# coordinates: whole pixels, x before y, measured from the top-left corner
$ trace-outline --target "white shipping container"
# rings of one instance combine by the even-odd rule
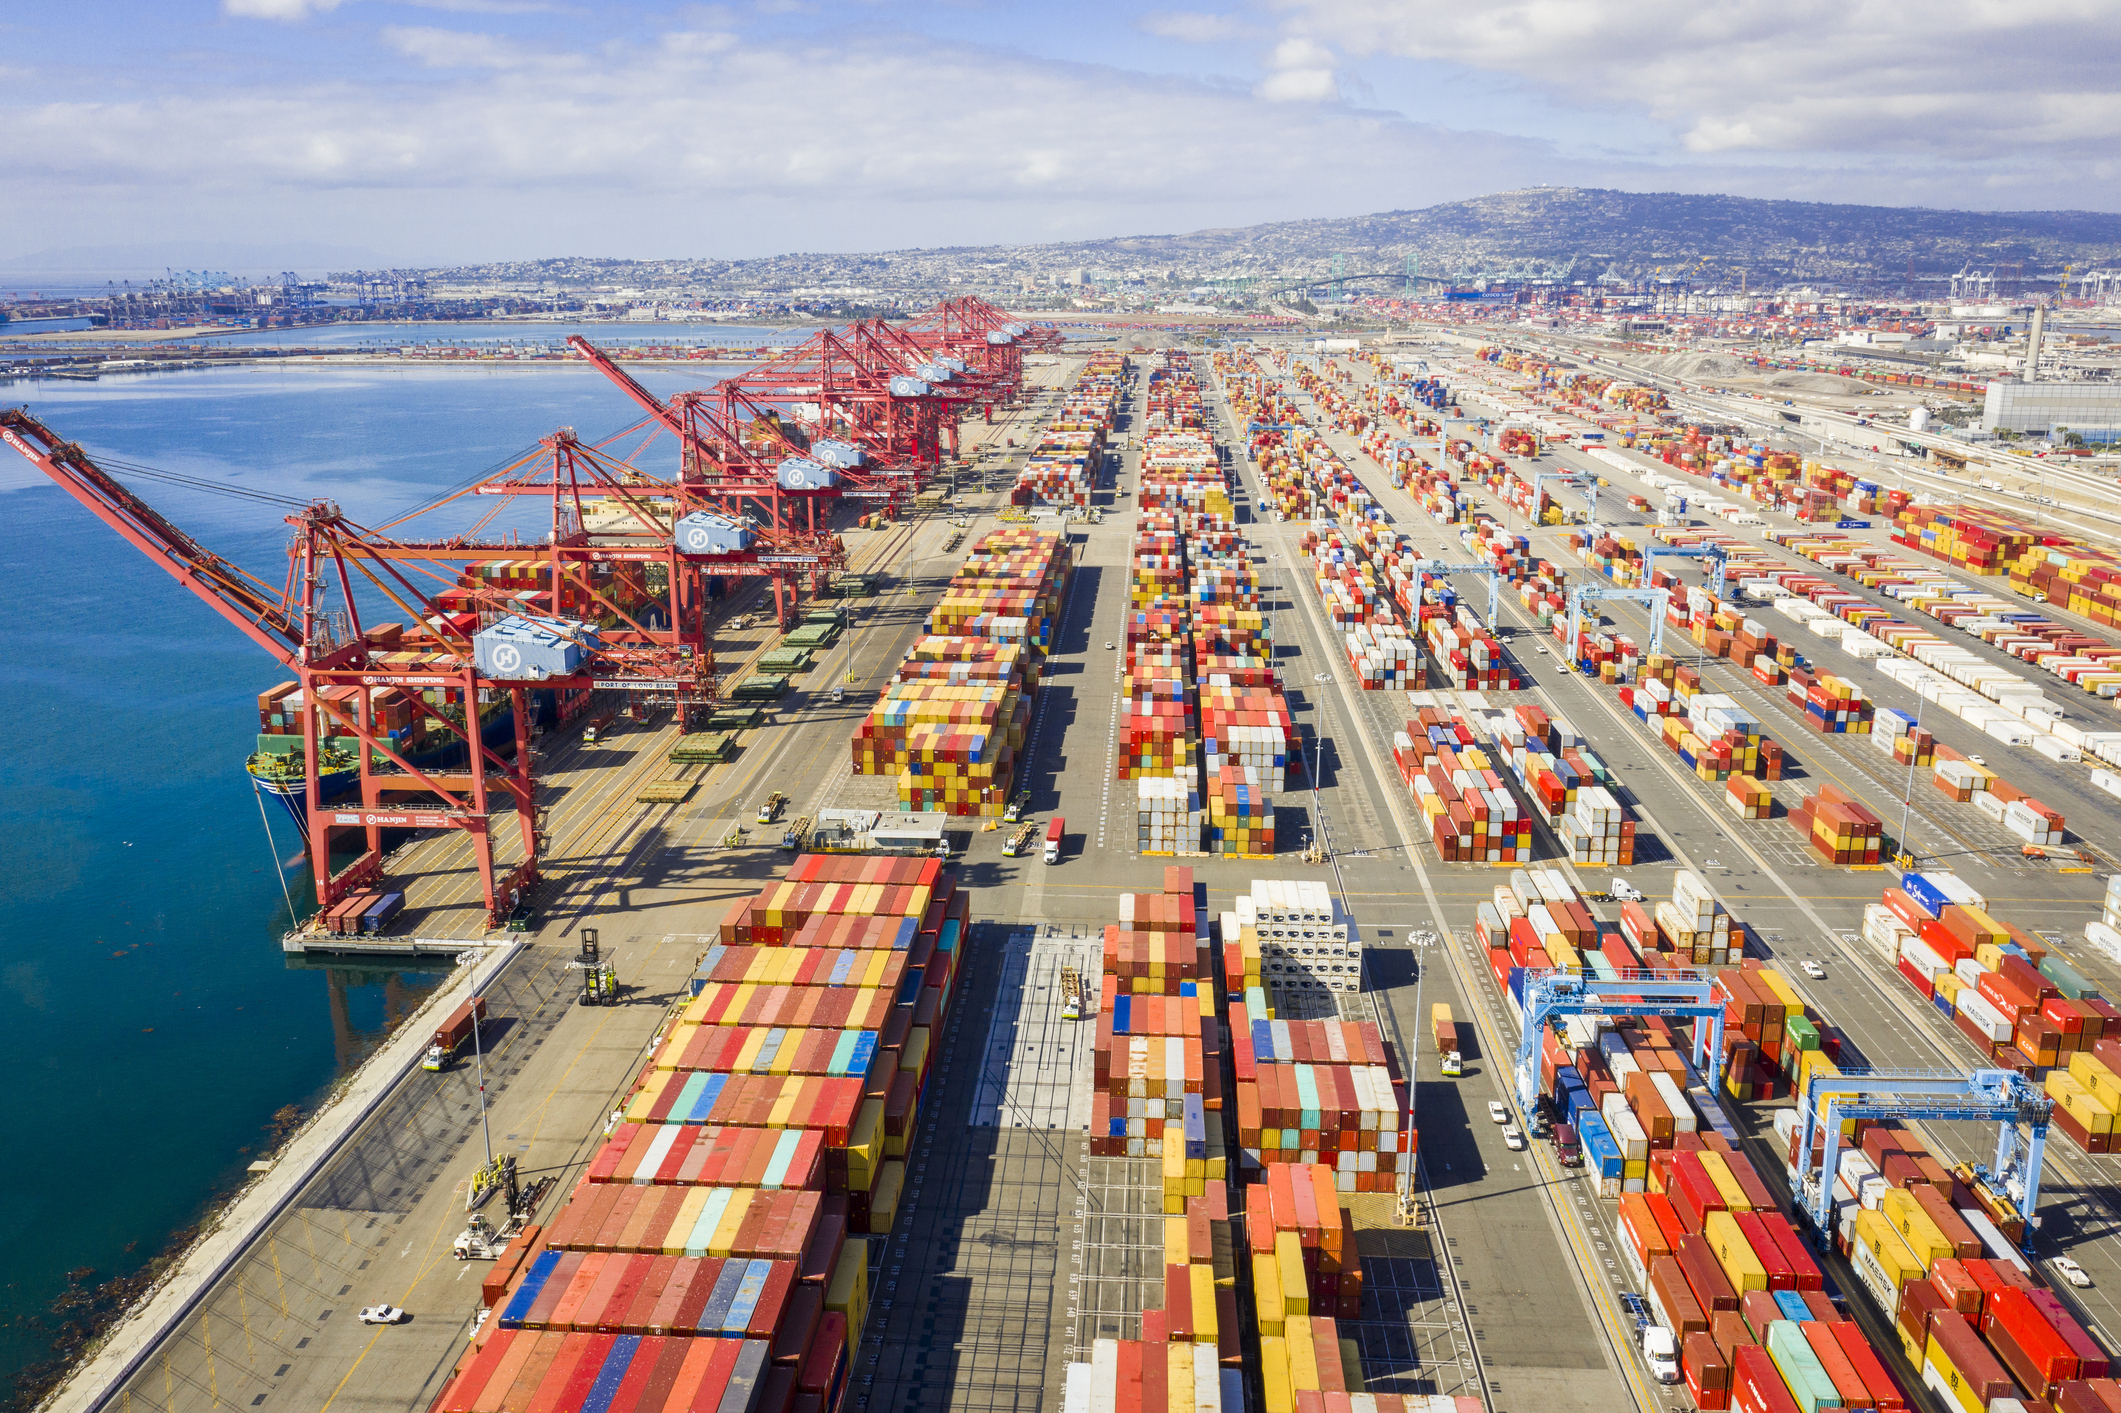
[[[2035,736],[2032,745],[2034,750],[2049,759],[2062,763],[2079,763],[2084,758],[2080,749],[2063,741],[2058,735],[2043,732]]]

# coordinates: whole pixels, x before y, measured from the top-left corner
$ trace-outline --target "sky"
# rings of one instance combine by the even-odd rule
[[[1238,0],[1203,9],[993,0],[739,0],[734,4],[579,3],[574,0],[85,0],[0,7],[0,268],[60,268],[83,251],[306,264],[436,264],[549,256],[714,257],[1066,240],[1405,209],[1542,183],[1953,208],[2121,210],[2121,0],[1403,0]]]

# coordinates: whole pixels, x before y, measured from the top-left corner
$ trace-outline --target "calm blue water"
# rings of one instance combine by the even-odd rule
[[[599,344],[688,343],[714,347],[794,346],[810,336],[819,325],[768,327],[702,322],[612,322],[567,323],[538,321],[452,322],[344,323],[304,328],[236,331],[210,336],[213,343],[258,346],[335,347],[372,345],[391,348],[424,343],[459,345],[482,342],[561,346],[570,335],[580,334]],[[175,341],[186,343],[198,341],[193,335]]]
[[[135,1269],[214,1195],[239,1180],[281,1106],[311,1103],[434,984],[432,974],[290,966],[276,942],[289,920],[279,865],[301,848],[282,813],[266,828],[241,768],[255,731],[255,694],[286,676],[264,653],[10,450],[0,450],[0,794],[0,1075],[0,1251],[0,1380],[45,1355],[49,1335],[17,1321],[46,1309],[72,1269],[93,1268],[96,1281]],[[564,424],[590,437],[634,422],[630,403],[588,369],[348,371],[237,369],[131,378],[69,388],[36,387],[30,411],[92,453],[287,496],[331,496],[367,524],[498,463]],[[205,545],[277,585],[283,577],[287,531],[274,507],[135,479],[135,489]],[[640,380],[664,395],[702,380],[645,369]]]

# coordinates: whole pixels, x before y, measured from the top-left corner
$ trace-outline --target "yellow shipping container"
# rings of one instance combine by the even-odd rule
[[[1753,1290],[1766,1290],[1768,1282],[1766,1268],[1729,1212],[1711,1212],[1705,1217],[1702,1234],[1735,1290],[1741,1293]]]
[[[2046,1094],[2073,1119],[2094,1134],[2111,1133],[2116,1125],[2116,1112],[2101,1101],[2093,1090],[2076,1078],[2073,1072],[2058,1069],[2049,1072],[2044,1085]],[[2090,1059],[2078,1051],[2078,1059]]]
[[[869,1295],[867,1283],[867,1241],[851,1234],[846,1240],[827,1290],[825,1304],[826,1310],[841,1313],[845,1319],[849,1358],[853,1357],[865,1322]]]
[[[1749,974],[1749,979],[1768,988],[1788,1011],[1802,1014],[1804,1009],[1803,1000],[1778,971],[1767,967]]]
[[[1164,1413],[1195,1413],[1192,1395],[1195,1362],[1194,1353],[1199,1344],[1173,1343],[1167,1346],[1166,1361],[1166,1401]],[[1145,1400],[1143,1413],[1157,1413]],[[1145,1353],[1145,1357],[1154,1357],[1153,1345]]]
[[[896,1212],[904,1187],[905,1165],[901,1160],[893,1159],[885,1162],[870,1197],[870,1233],[880,1235],[888,1234],[895,1222]]]
[[[1889,1219],[1876,1209],[1859,1212],[1854,1229],[1855,1240],[1871,1252],[1896,1289],[1908,1280],[1921,1278],[1926,1270]]]
[[[1302,1258],[1300,1239],[1297,1233],[1284,1231],[1276,1235],[1275,1248],[1282,1302],[1286,1318],[1291,1321],[1309,1317],[1308,1289]]]
[[[1295,1401],[1290,1376],[1290,1362],[1287,1340],[1279,1335],[1267,1335],[1260,1340],[1260,1359],[1263,1403],[1267,1413],[1294,1413]]]
[[[1262,1253],[1252,1255],[1253,1284],[1256,1317],[1261,1335],[1281,1336],[1284,1332],[1285,1309],[1282,1297],[1278,1263],[1275,1257]]]
[[[1216,1291],[1213,1268],[1206,1265],[1194,1264],[1187,1267],[1191,1286],[1191,1298],[1195,1326],[1194,1343],[1213,1346],[1217,1344],[1219,1331],[1217,1318]]]
[[[1704,1170],[1717,1188],[1726,1205],[1727,1210],[1734,1213],[1750,1212],[1752,1207],[1744,1192],[1719,1153],[1704,1151],[1700,1155]]]
[[[2072,1053],[2068,1068],[2068,1075],[2079,1083],[2108,1113],[2121,1114],[2121,1076],[2117,1076],[2089,1052]]]
[[[1901,1236],[1925,1273],[1939,1260],[1948,1259],[1953,1255],[1953,1246],[1907,1189],[1892,1189],[1882,1196],[1878,1210]]]
[[[1285,1337],[1288,1346],[1289,1376],[1292,1388],[1298,1392],[1316,1392],[1322,1388],[1318,1367],[1319,1352],[1315,1345],[1309,1320],[1292,1320],[1288,1323]]]

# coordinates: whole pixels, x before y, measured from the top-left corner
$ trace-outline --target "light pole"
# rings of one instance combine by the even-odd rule
[[[457,954],[456,961],[470,970],[472,981],[470,1007],[477,1070],[481,1128],[487,1166],[491,1167],[493,1160],[486,1097],[486,1081],[483,1066],[483,1038],[481,1034],[480,995],[476,975],[476,965],[483,955],[481,951],[468,949]]]
[[[1913,786],[1916,770],[1916,743],[1912,740],[1913,732],[1920,730],[1923,699],[1918,697],[1918,709],[1909,734],[1909,761],[1903,803],[1903,817],[1899,839],[1900,853],[1912,859],[1912,851],[1907,836],[1910,821]]]

